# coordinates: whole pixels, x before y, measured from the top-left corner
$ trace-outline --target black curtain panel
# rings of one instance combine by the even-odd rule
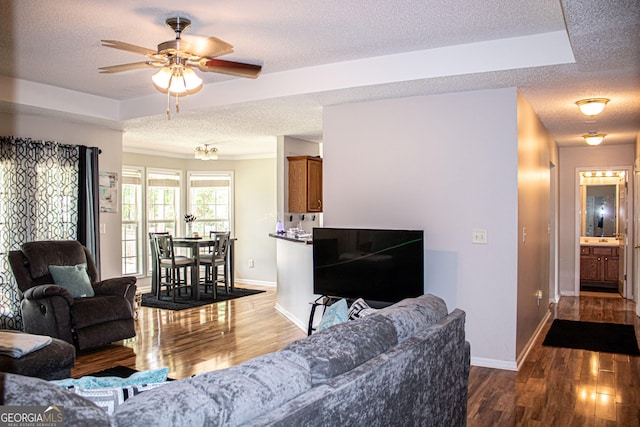
[[[93,147],[79,146],[78,189],[78,205],[77,240],[89,249],[94,258],[98,273],[100,279],[100,246],[99,223],[99,168],[98,166],[100,149]]]
[[[38,141],[27,138],[0,137],[0,329],[22,329],[22,321],[19,307],[21,296],[7,261],[7,255],[10,250],[19,249],[22,243],[39,240],[78,240],[79,210],[78,206],[79,192],[80,147],[75,145],[67,145],[52,141]],[[91,164],[91,174],[97,174],[97,154],[92,154],[88,157],[96,157]],[[97,195],[87,198],[97,205]],[[91,188],[97,188],[97,176],[94,184]],[[97,230],[93,235],[98,236]]]

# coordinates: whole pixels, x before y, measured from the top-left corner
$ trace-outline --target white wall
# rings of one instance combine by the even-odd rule
[[[51,118],[42,116],[23,114],[4,114],[0,115],[0,133],[9,136],[29,138],[36,140],[51,140],[66,144],[84,145],[94,147],[98,147],[103,151],[99,158],[99,171],[120,172],[121,168],[122,148],[122,131],[89,124],[83,124],[60,118]],[[103,279],[121,275],[121,218],[119,213],[100,213],[100,223],[104,224],[107,234],[101,235],[101,275]]]
[[[324,161],[324,221],[326,226],[424,229],[425,233],[425,291],[444,298],[450,310],[458,306],[467,312],[466,335],[471,344],[472,360],[475,365],[515,368],[516,339],[518,224],[518,176],[517,91],[513,88],[387,100],[327,107],[324,111],[323,153]],[[471,244],[472,229],[488,230],[488,244]]]
[[[129,153],[123,153],[123,165],[173,169],[183,170],[186,176],[186,171],[233,171],[235,188],[234,198],[235,204],[234,221],[236,242],[235,247],[235,279],[239,282],[270,284],[276,284],[276,263],[275,242],[267,234],[274,232],[276,221],[276,159],[202,161],[193,159],[176,158]],[[254,268],[248,267],[249,259],[254,259]]]
[[[585,146],[573,147],[560,147],[559,152],[559,185],[560,199],[559,206],[560,216],[559,239],[559,288],[561,295],[575,295],[576,273],[576,265],[579,260],[576,233],[577,220],[579,219],[579,214],[576,209],[576,202],[578,195],[579,182],[576,182],[577,169],[582,168],[601,167],[601,168],[626,166],[631,172],[635,156],[634,145],[613,145]],[[633,197],[633,180],[630,176],[629,183],[629,198]],[[633,227],[633,209],[629,214],[628,226]],[[630,278],[632,268],[627,268],[627,273]],[[628,232],[629,237],[633,236],[632,228]],[[631,260],[631,252],[627,259]]]

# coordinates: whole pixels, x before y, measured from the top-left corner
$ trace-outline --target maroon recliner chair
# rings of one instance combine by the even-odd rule
[[[22,244],[22,250],[9,252],[9,261],[18,286],[23,294],[21,309],[25,332],[54,337],[75,345],[78,350],[97,347],[135,336],[134,303],[136,288],[136,277],[128,276],[99,281],[95,263],[88,249],[77,241],[67,240],[65,241],[39,241]],[[49,272],[49,265],[72,266],[86,263],[88,275],[95,293],[93,297],[73,298],[68,290],[55,284]]]

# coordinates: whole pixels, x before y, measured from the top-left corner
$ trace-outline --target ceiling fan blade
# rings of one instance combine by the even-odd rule
[[[211,58],[228,54],[233,52],[233,46],[230,44],[216,37],[205,37],[190,35],[183,35],[183,39],[189,43],[189,52],[195,56]]]
[[[101,40],[102,46],[109,47],[122,50],[140,54],[145,55],[156,55],[157,51],[143,47],[115,40]]]
[[[133,70],[152,67],[156,67],[157,66],[148,61],[143,61],[145,62],[140,62],[124,64],[117,65],[104,67],[99,67],[100,73],[114,73]]]
[[[225,60],[204,58],[199,61],[199,70],[207,72],[214,72],[253,79],[257,78],[261,71],[262,66]]]

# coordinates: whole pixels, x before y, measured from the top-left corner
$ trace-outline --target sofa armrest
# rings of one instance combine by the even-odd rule
[[[69,305],[73,305],[73,298],[70,292],[66,289],[62,287],[56,285],[50,284],[52,285],[41,285],[33,287],[27,290],[23,295],[24,299],[30,300],[34,300],[47,299],[55,296],[59,296],[65,299]]]
[[[111,278],[92,284],[96,295],[116,295],[124,297],[132,303],[135,295],[137,278],[133,276],[125,276],[123,277]]]

